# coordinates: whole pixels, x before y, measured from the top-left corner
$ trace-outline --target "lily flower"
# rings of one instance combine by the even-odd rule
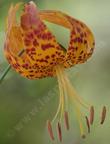
[[[22,76],[31,79],[37,79],[47,77],[56,77],[58,80],[59,89],[60,93],[59,104],[57,111],[52,121],[53,122],[58,119],[58,125],[57,125],[59,140],[62,141],[61,121],[64,114],[64,119],[67,130],[70,128],[69,119],[68,107],[70,100],[73,104],[73,107],[76,111],[78,121],[81,134],[82,137],[85,137],[85,132],[83,127],[82,118],[86,119],[87,126],[88,128],[88,132],[90,132],[90,124],[93,124],[94,116],[94,107],[87,103],[77,94],[70,81],[66,73],[65,69],[69,68],[77,64],[81,64],[85,62],[92,56],[95,45],[94,37],[90,29],[82,22],[62,12],[53,10],[44,10],[40,11],[37,7],[32,1],[24,5],[24,9],[21,14],[19,22],[17,22],[16,18],[16,14],[19,8],[23,4],[19,3],[15,5],[16,6],[11,5],[8,15],[7,22],[6,35],[6,39],[4,49],[5,55],[8,61],[12,68]],[[58,43],[55,37],[48,28],[44,22],[45,21],[52,22],[52,23],[60,25],[70,30],[70,40],[69,45],[67,50],[62,45]],[[47,124],[48,126],[48,131],[52,140],[54,140],[54,135],[52,129],[52,125],[49,120]],[[83,113],[83,109],[88,111],[90,114],[89,118]],[[103,123],[105,118],[105,106],[104,108],[101,123]]]

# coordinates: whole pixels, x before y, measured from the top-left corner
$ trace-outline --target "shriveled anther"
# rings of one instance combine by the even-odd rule
[[[69,130],[70,126],[69,125],[69,121],[68,112],[66,110],[64,114],[65,125],[67,130]]]
[[[47,121],[47,125],[49,134],[51,139],[54,140],[54,136],[51,123],[50,121]]]
[[[103,124],[105,120],[106,116],[106,107],[104,105],[102,111],[101,116],[101,120],[100,124]]]
[[[94,121],[94,107],[92,105],[90,108],[90,124],[92,125]]]
[[[85,116],[86,120],[86,122],[88,129],[88,133],[90,133],[90,124],[87,116]]]
[[[58,137],[60,142],[62,142],[62,132],[60,123],[58,122],[57,128],[58,130]]]

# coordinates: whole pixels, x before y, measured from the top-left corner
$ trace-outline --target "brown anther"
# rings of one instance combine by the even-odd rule
[[[52,128],[51,123],[50,121],[47,121],[47,125],[49,134],[51,139],[54,140],[54,136]]]
[[[100,124],[103,124],[105,120],[106,116],[106,108],[107,107],[103,106],[101,117],[101,120]]]
[[[94,107],[92,105],[90,108],[90,124],[92,125],[94,121]]]
[[[90,133],[90,124],[87,116],[85,116],[86,120],[86,122],[88,129],[88,133]]]
[[[58,128],[57,126],[58,130],[58,137],[60,142],[62,142],[62,132],[60,123],[58,121]]]
[[[84,140],[86,137],[86,135],[84,134],[81,136]]]
[[[67,130],[69,130],[69,123],[68,112],[66,110],[64,114],[65,125]]]

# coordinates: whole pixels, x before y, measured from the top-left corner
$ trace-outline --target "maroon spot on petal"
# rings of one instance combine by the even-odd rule
[[[16,64],[13,64],[13,67],[16,69],[20,66],[17,62]]]
[[[31,49],[31,51],[35,51],[36,50],[33,46]]]
[[[76,35],[76,32],[73,30],[71,34],[71,38],[73,35]]]
[[[79,21],[77,19],[76,22],[77,23],[79,24]]]
[[[76,59],[75,55],[73,58],[74,59]]]
[[[56,56],[54,54],[50,56],[53,58]]]
[[[52,65],[53,65],[53,62],[49,63]]]
[[[49,39],[47,40],[52,39],[52,37],[51,33],[47,33],[47,37]]]
[[[78,33],[82,32],[80,31],[82,30],[78,27],[76,28]]]
[[[40,32],[40,30],[36,29],[34,31],[35,36],[36,34],[37,36]]]
[[[87,37],[87,33],[85,32],[84,31],[84,36]]]
[[[84,27],[84,26],[81,22],[80,25],[83,29]]]
[[[82,54],[83,54],[83,50],[79,53]]]
[[[55,46],[49,43],[47,44],[42,44],[41,46],[42,50],[47,50],[45,49],[53,48]]]
[[[23,64],[22,67],[28,69],[29,65],[26,63],[27,64]]]
[[[19,69],[19,73],[22,74],[24,72],[20,70]]]
[[[9,55],[8,57],[8,61],[10,61],[11,63],[12,59]]]
[[[34,37],[33,33],[30,33],[26,35],[27,38],[31,39],[35,38]]]
[[[82,39],[84,36],[84,34],[82,33],[80,35]]]
[[[35,39],[33,42],[34,47],[35,46],[38,46],[39,44],[37,40]]]
[[[49,59],[50,57],[48,55],[44,58]]]
[[[78,36],[77,40],[80,44],[81,43],[83,42],[81,38],[79,37]]]
[[[43,53],[39,53],[38,56],[41,56],[42,54]]]
[[[69,50],[74,50],[75,49],[72,45],[71,47],[70,45]]]
[[[78,47],[75,47],[76,52],[78,49]]]
[[[75,43],[79,40],[76,38],[72,40],[74,41],[73,42]]]
[[[87,44],[87,40],[84,40],[84,44]]]
[[[31,41],[27,39],[25,39],[24,42],[26,46],[29,46],[31,43]]]
[[[28,72],[32,73],[35,71],[31,70]]]

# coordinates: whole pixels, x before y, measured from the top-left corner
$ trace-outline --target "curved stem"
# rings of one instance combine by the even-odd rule
[[[7,74],[10,70],[11,69],[11,65],[8,65],[6,69],[4,71],[0,78],[0,85]]]
[[[1,84],[7,74],[10,70],[11,68],[11,66],[10,63],[4,71],[0,78],[0,84]],[[24,49],[23,49],[19,52],[18,56],[20,56],[24,53]]]

